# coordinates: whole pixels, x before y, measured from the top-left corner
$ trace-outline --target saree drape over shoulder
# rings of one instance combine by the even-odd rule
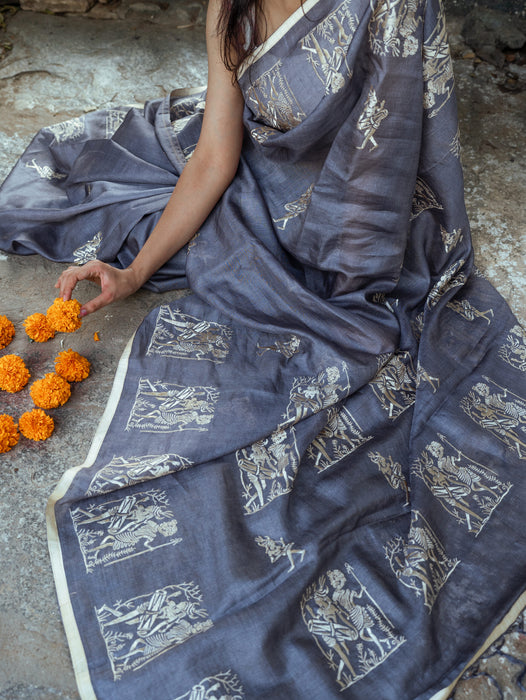
[[[151,312],[137,331],[121,362],[105,414],[85,465],[66,472],[48,507],[50,548],[60,604],[83,699],[266,698],[270,700],[345,698],[395,700],[441,696],[483,644],[524,603],[525,537],[522,521],[526,459],[526,335],[501,298],[473,266],[469,226],[465,211],[452,69],[442,9],[436,0],[310,0],[259,48],[238,79],[245,99],[245,142],[236,177],[195,238],[149,282],[158,291],[188,284],[193,294]],[[40,131],[0,191],[0,249],[82,263],[94,257],[127,266],[150,233],[198,139],[206,94],[151,101],[143,109],[99,111]]]

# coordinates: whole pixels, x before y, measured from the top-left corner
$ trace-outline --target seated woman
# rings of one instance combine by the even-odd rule
[[[65,269],[56,286],[67,300],[80,279],[98,280],[102,291],[80,311],[85,315],[144,286],[159,290],[188,285],[193,294],[151,312],[140,327],[123,358],[96,441],[85,464],[66,473],[49,502],[48,517],[52,566],[82,698],[218,698],[444,698],[467,663],[524,605],[524,533],[517,529],[524,496],[526,381],[518,355],[526,349],[526,336],[505,303],[475,269],[464,202],[453,79],[442,8],[437,0],[290,0],[210,0],[207,24],[209,76],[207,92],[155,101],[128,112],[115,132],[107,133],[105,112],[89,114],[66,127],[41,130],[0,191],[0,249],[85,264]],[[39,179],[32,161],[52,174]]]

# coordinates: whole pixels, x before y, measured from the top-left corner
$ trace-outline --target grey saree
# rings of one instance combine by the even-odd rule
[[[245,142],[236,177],[195,238],[150,280],[151,289],[189,286],[192,294],[152,312],[136,331],[120,363],[108,404],[85,464],[65,472],[48,506],[49,543],[58,595],[81,696],[85,700],[264,698],[271,700],[344,698],[393,700],[444,698],[466,664],[525,605],[525,534],[516,527],[523,509],[526,454],[526,335],[502,299],[475,268],[465,210],[453,78],[442,9],[437,0],[310,0],[258,49],[239,78],[245,99]],[[40,131],[0,190],[0,250],[81,263],[96,257],[125,267],[152,230],[198,140],[205,92],[150,102],[142,109],[99,111]]]

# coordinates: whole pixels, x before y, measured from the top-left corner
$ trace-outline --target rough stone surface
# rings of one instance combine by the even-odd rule
[[[452,14],[464,15],[475,7],[480,6],[499,10],[515,16],[526,17],[526,6],[523,0],[444,0],[445,7],[448,12]]]
[[[29,313],[45,310],[55,296],[54,282],[64,266],[35,256],[19,257],[0,254],[0,311],[12,319],[18,332],[9,350],[25,356],[34,377],[48,371],[63,342],[92,360],[92,376],[74,387],[71,401],[53,412],[57,422],[56,433],[43,445],[24,440],[7,455],[0,455],[0,699],[5,700],[79,700],[57,604],[47,550],[44,511],[47,499],[64,470],[84,462],[96,426],[102,414],[119,357],[131,333],[148,310],[178,294],[156,295],[145,291],[85,319],[81,329],[71,336],[62,334],[45,344],[29,343],[21,324]],[[162,10],[152,19],[129,14],[133,1],[97,3],[86,17],[66,17],[21,11],[9,20],[7,33],[0,36],[14,47],[0,65],[0,180],[4,177],[38,128],[108,105],[136,103],[159,96],[177,87],[204,83],[206,72],[203,29],[204,3],[179,0],[157,4]],[[506,71],[476,60],[461,36],[462,18],[450,18],[451,44],[455,59],[468,211],[471,219],[478,266],[509,301],[516,314],[524,321],[526,256],[526,137],[524,126],[526,96],[517,79],[510,79]],[[521,615],[513,627],[465,675],[454,692],[454,700],[522,700],[524,692],[521,685],[526,661],[525,619]],[[1,396],[1,410],[17,415],[30,406],[26,390],[19,395]],[[89,282],[78,287],[77,296],[82,302],[95,293]],[[94,342],[93,332],[98,331],[101,341]],[[99,7],[100,19],[92,14]]]
[[[58,13],[66,12],[83,13],[90,9],[94,5],[97,0],[20,0],[20,5],[23,10],[28,10],[32,11]]]
[[[466,42],[476,53],[482,59],[498,66],[503,65],[506,59],[506,53],[521,49],[526,46],[526,19],[523,23],[518,19],[494,10],[477,7],[467,15],[462,28],[462,34]]]

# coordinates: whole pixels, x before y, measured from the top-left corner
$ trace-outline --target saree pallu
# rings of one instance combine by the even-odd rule
[[[448,689],[474,655],[513,619],[525,601],[525,539],[522,521],[526,456],[526,335],[503,300],[475,268],[465,209],[452,69],[442,8],[436,0],[309,0],[256,51],[238,78],[245,100],[245,138],[238,174],[195,238],[152,279],[148,286],[160,290],[188,284],[193,293],[149,314],[123,355],[105,413],[85,464],[67,471],[48,504],[49,544],[60,604],[82,699],[345,698],[394,700],[448,696]],[[80,262],[96,257],[123,266],[130,262],[152,229],[198,139],[206,93],[149,102],[143,110],[114,108],[44,129],[36,137],[0,191],[0,249]]]

